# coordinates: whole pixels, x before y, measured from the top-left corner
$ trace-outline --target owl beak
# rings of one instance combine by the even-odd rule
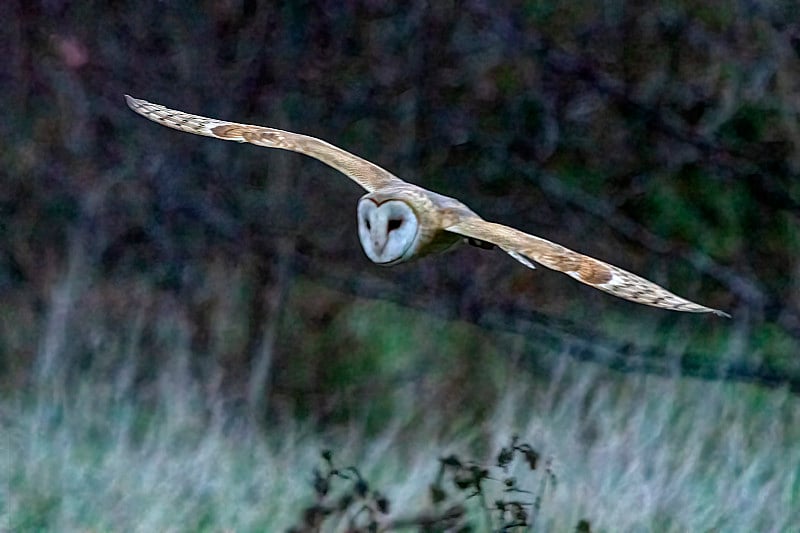
[[[372,234],[373,247],[378,253],[382,254],[387,243],[387,239],[383,238],[379,233],[378,235]]]

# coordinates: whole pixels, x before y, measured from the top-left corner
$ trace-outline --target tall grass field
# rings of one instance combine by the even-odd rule
[[[335,325],[352,339],[367,338],[383,343],[394,359],[355,378],[358,392],[387,372],[398,379],[360,401],[355,392],[347,410],[326,421],[281,407],[284,416],[255,417],[220,387],[218,370],[198,368],[181,313],[165,305],[159,309],[158,328],[146,343],[142,320],[114,321],[108,311],[94,312],[91,289],[64,282],[53,293],[46,323],[29,326],[41,335],[32,371],[23,387],[4,382],[0,410],[0,531],[282,531],[304,525],[303,513],[315,502],[314,471],[319,472],[322,450],[331,450],[338,465],[355,465],[364,479],[390,503],[383,525],[436,510],[430,495],[443,457],[456,456],[492,470],[485,497],[488,506],[505,495],[495,457],[514,435],[537,451],[553,478],[542,486],[542,466],[535,472],[518,460],[502,475],[517,482],[535,531],[572,531],[580,521],[592,531],[797,531],[800,526],[800,400],[790,392],[737,383],[620,373],[558,353],[549,354],[554,364],[545,376],[522,368],[500,352],[514,350],[513,334],[497,342],[483,383],[467,383],[467,391],[440,391],[436,385],[468,360],[480,362],[485,346],[479,344],[477,328],[441,321],[390,304],[358,300]],[[477,499],[464,496],[465,522],[479,532],[493,526]],[[407,375],[404,361],[435,356],[441,357],[422,374]],[[323,522],[321,531],[345,531],[349,523],[346,513]],[[376,338],[388,318],[406,334]],[[27,333],[20,321],[16,330],[4,330],[5,342],[12,344]],[[431,331],[440,331],[440,342],[420,343]],[[154,367],[153,345],[167,355]]]

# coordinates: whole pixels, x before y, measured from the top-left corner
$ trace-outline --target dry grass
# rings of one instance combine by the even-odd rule
[[[535,530],[568,530],[587,519],[593,531],[788,531],[800,521],[800,399],[784,390],[766,390],[752,385],[618,373],[555,353],[547,379],[522,370],[498,353],[458,379],[474,378],[460,389],[425,391],[451,375],[458,360],[477,366],[491,345],[475,345],[472,353],[455,353],[473,342],[463,324],[436,323],[442,336],[431,339],[432,320],[395,306],[381,312],[381,304],[366,304],[360,313],[351,309],[330,326],[378,359],[381,345],[390,361],[374,363],[349,380],[376,383],[369,397],[342,400],[349,406],[337,420],[321,424],[312,417],[255,422],[248,410],[223,393],[216,370],[197,371],[188,327],[176,307],[149,304],[148,314],[158,311],[156,328],[144,329],[142,316],[120,320],[91,300],[92,285],[76,266],[52,292],[49,318],[39,325],[5,323],[5,332],[41,331],[37,373],[31,373],[27,386],[5,386],[0,408],[0,531],[282,531],[299,521],[303,510],[315,500],[312,484],[321,449],[333,449],[338,464],[353,465],[390,503],[389,521],[430,511],[430,485],[436,481],[441,458],[453,454],[490,466],[514,433],[551,462],[557,483],[543,490]],[[379,373],[410,372],[401,363],[415,344],[423,359],[438,359],[431,367],[412,369],[411,379],[381,382]],[[503,476],[513,476],[521,488],[537,487],[542,475],[517,460]],[[474,500],[465,502],[468,520],[479,530],[486,528],[484,514]],[[502,484],[487,482],[486,505],[502,495]],[[392,323],[414,331],[387,333],[387,312]],[[139,295],[129,291],[122,301],[146,301],[146,289]],[[494,347],[515,346],[506,338]],[[153,360],[154,354],[172,354],[164,360]],[[371,319],[384,336],[371,332]],[[346,516],[330,529],[344,528]],[[420,382],[419,373],[433,373]]]
[[[316,432],[310,425],[286,423],[258,428],[245,417],[237,417],[206,395],[202,384],[191,380],[179,360],[161,376],[157,396],[138,400],[134,390],[120,391],[117,384],[87,380],[76,388],[56,394],[43,383],[35,391],[13,393],[2,401],[3,438],[0,462],[0,530],[130,530],[134,531],[175,530],[282,530],[297,521],[303,507],[313,500],[311,471],[319,464],[319,450],[331,446],[343,461],[357,465],[367,480],[390,499],[393,516],[409,515],[429,508],[428,489],[436,477],[438,458],[453,452],[490,462],[513,432],[553,461],[558,483],[544,495],[537,530],[564,530],[587,518],[595,531],[787,531],[800,521],[798,465],[800,461],[800,401],[786,392],[761,390],[745,385],[618,375],[565,360],[559,377],[547,388],[535,388],[521,375],[481,425],[469,433],[451,431],[452,423],[430,412],[427,424],[409,428],[410,410],[422,408],[404,390],[390,392],[399,411],[377,436],[366,438],[357,420],[335,432]],[[523,485],[530,475],[524,464],[511,472]]]

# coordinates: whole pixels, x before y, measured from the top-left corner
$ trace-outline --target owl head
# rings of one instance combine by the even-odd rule
[[[368,258],[376,264],[387,266],[399,263],[408,260],[413,257],[419,240],[420,228],[418,216],[408,201],[401,197],[386,196],[381,194],[367,194],[360,199],[357,210],[359,238],[363,249]]]

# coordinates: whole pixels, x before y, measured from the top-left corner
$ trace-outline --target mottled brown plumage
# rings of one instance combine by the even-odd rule
[[[581,282],[630,301],[667,309],[691,312],[709,312],[728,317],[728,314],[687,300],[646,279],[604,262],[510,227],[484,220],[460,201],[406,182],[374,164],[317,138],[267,127],[233,123],[180,112],[125,95],[131,109],[149,119],[172,128],[200,135],[298,152],[313,157],[343,173],[369,192],[359,201],[359,237],[368,256],[378,264],[390,265],[442,251],[462,240],[484,245],[489,243],[498,247],[526,266],[534,269],[534,262],[569,275]],[[384,225],[380,232],[371,226],[379,223]],[[384,259],[386,247],[394,251]]]

